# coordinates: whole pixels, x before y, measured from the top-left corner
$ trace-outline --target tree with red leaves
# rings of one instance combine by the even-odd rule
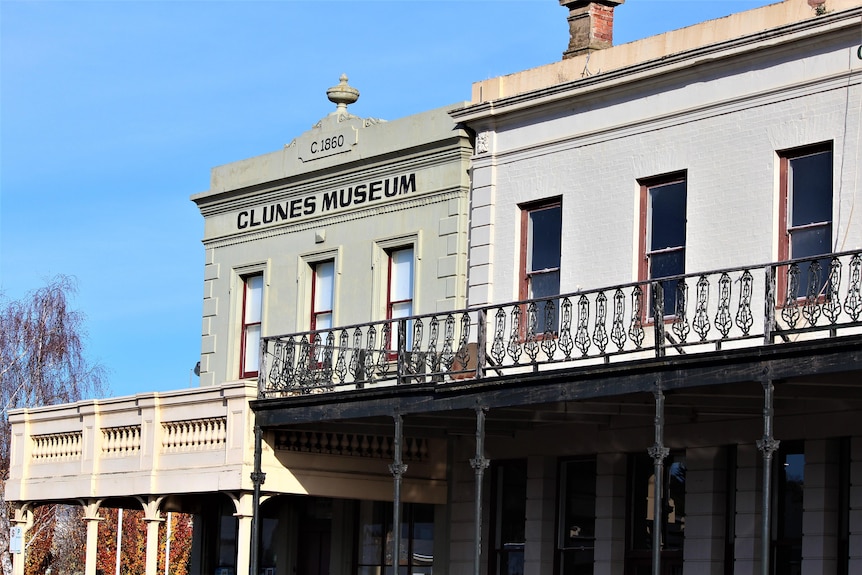
[[[119,571],[120,575],[136,575],[145,573],[146,563],[146,527],[143,510],[123,509],[122,514],[122,530],[120,534],[120,554]],[[179,513],[170,513],[170,558],[168,575],[188,575],[192,543],[192,515]],[[97,555],[97,570],[108,575],[116,573],[117,565],[117,538],[120,514],[118,509],[104,508],[100,514],[104,519],[99,525],[99,551]],[[159,527],[158,573],[164,573],[167,534],[167,515]]]

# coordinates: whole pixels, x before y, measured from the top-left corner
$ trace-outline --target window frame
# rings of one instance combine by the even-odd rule
[[[487,567],[489,575],[507,575],[500,570],[508,563],[508,558],[519,556],[522,563],[524,558],[526,539],[526,495],[529,478],[528,463],[526,458],[495,460],[491,462],[491,479],[489,521],[490,537]],[[513,519],[520,523],[518,532],[525,541],[504,541],[504,526],[512,529]],[[517,510],[505,504],[513,498],[521,498]],[[508,479],[514,474],[518,474],[514,483]],[[517,517],[512,518],[511,511],[517,512]],[[523,472],[523,486],[520,481]],[[517,489],[518,493],[513,493],[513,489]]]
[[[356,518],[355,565],[355,572],[362,573],[371,571],[393,573],[393,561],[387,562],[387,555],[392,552],[394,538],[392,537],[393,507],[391,502],[368,500],[360,500]],[[398,573],[405,572],[409,575],[418,570],[424,572],[433,570],[437,517],[436,506],[426,503],[401,502],[401,554],[404,559],[398,558]],[[417,564],[421,555],[416,551],[417,547],[423,547],[420,542],[429,540],[420,538],[422,531],[416,528],[429,524],[421,521],[422,515],[431,514],[431,540],[432,554],[429,562]],[[371,546],[380,545],[375,551],[375,561],[367,561],[363,555],[367,550],[368,542],[362,539],[365,526],[380,527],[380,543],[371,540]],[[371,523],[365,523],[365,519],[371,519]]]
[[[834,214],[835,203],[834,190],[834,143],[830,140],[822,142],[778,151],[779,184],[778,247],[778,261],[785,261],[798,257],[813,257],[822,254],[793,255],[792,235],[796,232],[821,228],[828,228],[828,251],[821,255],[826,256],[833,252]],[[793,225],[793,204],[794,196],[792,177],[792,164],[794,160],[826,153],[830,154],[831,169],[829,173],[830,189],[830,219],[806,224]],[[778,285],[777,304],[782,307],[787,301],[788,279],[788,268],[783,266],[780,270]],[[821,285],[825,285],[828,280],[829,268],[823,266],[823,259],[821,263]],[[800,286],[807,285],[808,265],[800,265],[804,270],[805,280],[800,282]],[[808,293],[797,293],[797,300],[805,299]],[[804,275],[800,269],[800,278]],[[823,293],[820,298],[826,298]]]
[[[805,474],[807,465],[804,440],[782,440],[774,459],[776,472],[773,474],[772,501],[774,516],[770,543],[772,559],[770,570],[773,574],[792,572],[789,567],[795,563],[801,566],[804,536],[803,525],[804,520]],[[801,463],[801,476],[790,479],[788,472],[797,467],[787,460],[791,457],[796,458],[796,464]],[[787,534],[789,524],[798,529],[798,536],[794,533]],[[798,490],[795,494],[788,485],[798,482]]]
[[[649,566],[652,560],[652,529],[655,524],[655,517],[649,519],[654,511],[649,492],[654,488],[655,483],[649,481],[653,476],[655,463],[652,457],[646,452],[628,454],[626,479],[627,487],[627,507],[625,523],[626,530],[624,560],[626,573],[632,573]],[[684,528],[678,531],[680,544],[675,546],[670,545],[669,517],[678,515],[684,518],[686,505],[685,501],[688,491],[685,478],[687,467],[687,452],[683,449],[671,449],[664,461],[662,483],[663,511],[661,519],[662,540],[661,559],[663,573],[670,573],[683,565],[685,541]],[[675,464],[681,465],[683,480],[676,482],[682,486],[682,505],[677,501],[671,509],[668,504],[671,499],[672,483],[671,479]],[[648,539],[641,538],[644,534],[648,534]]]
[[[406,317],[412,317],[416,313],[415,306],[416,250],[413,243],[401,246],[385,248],[387,260],[386,295],[386,320],[392,320],[391,326],[390,339],[387,343],[388,348],[393,351],[390,355],[391,360],[397,354],[399,322],[395,321]],[[392,300],[393,284],[393,271],[394,255],[399,252],[405,252],[409,250],[411,255],[410,280],[410,299]],[[405,316],[393,317],[394,305],[410,302],[410,312]],[[410,349],[412,342],[412,321],[408,319],[405,336],[406,348]],[[392,340],[394,337],[394,346]]]
[[[372,285],[372,298],[374,305],[374,317],[381,320],[392,320],[390,308],[391,254],[397,251],[413,248],[412,287],[412,308],[411,315],[417,315],[421,313],[418,307],[421,296],[421,268],[422,254],[421,231],[417,232],[384,238],[376,239],[373,244],[372,253],[373,270]],[[387,348],[392,349],[391,338],[396,337],[397,332],[394,328],[390,333],[390,338],[385,344]],[[387,354],[387,360],[392,361],[397,360],[397,350]],[[407,341],[412,341],[412,328],[408,328]]]
[[[259,342],[263,335],[262,327],[264,314],[264,292],[266,284],[264,270],[239,274],[239,279],[242,291],[242,300],[240,304],[240,343],[239,366],[239,375],[240,379],[259,377]],[[261,284],[260,289],[260,301],[258,302],[259,314],[260,316],[258,320],[253,322],[248,322],[246,316],[248,311],[249,281],[260,277]],[[257,326],[259,330],[258,347],[258,364],[254,370],[247,370],[246,361],[248,353],[247,345],[248,329],[253,326]]]
[[[330,327],[325,329],[330,330],[335,326],[334,319],[335,298],[336,270],[335,258],[323,259],[308,263],[311,269],[310,311],[309,326],[311,331],[316,331],[319,329],[317,325],[319,316],[330,315]],[[329,308],[318,310],[317,305],[318,273],[318,267],[328,264],[332,264],[332,284],[330,287],[330,295]]]
[[[687,219],[688,209],[688,170],[680,170],[656,176],[638,179],[639,191],[639,212],[638,281],[651,283],[643,291],[644,303],[641,307],[643,311],[645,323],[654,321],[651,284],[653,281],[685,274],[685,263],[688,239]],[[684,193],[683,244],[656,249],[651,248],[652,238],[652,231],[655,226],[651,196],[651,190],[680,183],[684,184]],[[670,253],[682,252],[682,271],[678,274],[653,277],[651,256]],[[675,314],[675,308],[667,309],[668,298],[675,302],[675,293],[669,294],[665,290],[664,297],[665,307],[663,317],[664,321],[669,321]],[[670,283],[663,280],[663,288],[667,289],[664,284]]]
[[[557,512],[554,573],[558,574],[568,572],[566,568],[574,560],[576,564],[587,564],[582,560],[589,556],[589,565],[594,565],[595,561],[596,535],[596,511],[598,476],[598,462],[595,456],[564,457],[558,461],[557,486]],[[573,536],[569,533],[570,527],[567,523],[569,507],[572,497],[570,490],[569,477],[584,477],[593,479],[590,491],[577,492],[579,496],[592,496],[592,511],[591,522],[586,527],[586,536],[579,533]],[[566,543],[569,538],[582,541],[586,544],[576,545],[570,545]]]
[[[519,256],[518,300],[523,301],[532,299],[531,288],[534,277],[557,274],[557,294],[550,295],[559,295],[561,291],[562,245],[563,216],[562,201],[562,195],[523,203],[518,205],[519,212],[519,235],[520,239]],[[539,269],[532,269],[530,253],[534,243],[530,228],[530,214],[555,208],[559,210],[560,227],[559,232],[560,243],[558,249],[558,266]],[[556,336],[559,332],[560,318],[560,299],[548,300],[556,303],[555,326],[550,330],[545,326],[544,317],[545,310],[536,308],[537,324],[535,338],[542,339],[549,331]],[[526,339],[528,335],[527,309],[525,305],[522,310],[525,320],[521,324],[521,339]],[[538,298],[551,296],[538,296]]]
[[[311,319],[314,313],[313,285],[316,264],[334,261],[333,272],[332,301],[332,322],[333,328],[337,325],[338,301],[342,256],[340,246],[333,249],[297,255],[297,264],[298,288],[296,292],[295,317],[295,332],[304,332],[313,330]]]

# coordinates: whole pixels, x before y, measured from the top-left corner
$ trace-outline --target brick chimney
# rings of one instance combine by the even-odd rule
[[[570,32],[570,38],[568,48],[563,54],[564,59],[573,57],[591,51],[607,48],[613,46],[613,13],[615,7],[626,0],[559,0],[561,6],[567,7],[569,11],[568,19]]]

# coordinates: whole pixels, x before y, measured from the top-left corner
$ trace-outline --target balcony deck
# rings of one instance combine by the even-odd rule
[[[248,402],[255,397],[255,388],[243,382],[233,382],[222,386],[149,393],[123,397],[80,401],[75,403],[13,410],[9,418],[12,429],[10,476],[6,484],[7,501],[46,501],[90,497],[121,497],[129,494],[202,493],[251,487],[249,476],[252,466],[254,416]]]

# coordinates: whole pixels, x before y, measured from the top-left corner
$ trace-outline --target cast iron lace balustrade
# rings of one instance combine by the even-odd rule
[[[431,314],[262,338],[263,366],[259,380],[259,397],[266,398],[333,392],[386,385],[434,385],[617,362],[820,339],[862,333],[862,250],[773,263],[711,271],[581,291],[545,298],[504,303],[444,313]],[[671,305],[665,311],[663,286],[675,286]],[[486,324],[479,330],[480,317]]]

